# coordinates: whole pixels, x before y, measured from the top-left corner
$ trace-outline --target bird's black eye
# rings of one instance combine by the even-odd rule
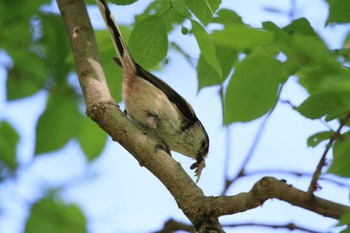
[[[207,148],[208,144],[207,146],[207,141],[206,140],[202,140],[201,143],[201,147],[203,148]]]

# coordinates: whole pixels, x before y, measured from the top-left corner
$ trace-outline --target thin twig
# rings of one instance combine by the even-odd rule
[[[299,177],[312,177],[313,175],[313,173],[306,172],[302,171],[291,171],[279,169],[260,169],[262,170],[257,170],[243,173],[244,176],[251,176],[261,174],[267,175],[268,174],[277,173],[288,174],[293,175]],[[350,188],[350,184],[333,179],[329,177],[322,177],[322,176],[318,179],[325,181],[335,184],[342,187],[346,187]],[[243,176],[241,177],[238,178],[243,178]]]
[[[167,233],[179,231],[181,230],[182,231],[193,233],[195,233],[195,231],[192,225],[180,222],[173,219],[170,219],[165,222],[163,227],[161,230],[153,232],[156,233]]]
[[[293,110],[297,110],[297,106],[293,104],[290,100],[280,100],[281,103],[289,105]],[[330,130],[334,131],[333,130],[332,127],[327,124],[323,119],[319,119],[320,122]]]
[[[291,0],[290,5],[290,9],[288,15],[288,16],[291,21],[294,20],[297,10],[296,8],[297,8],[296,0]]]
[[[226,127],[226,131],[225,152],[225,156],[224,171],[225,187],[230,185],[229,184],[225,182],[227,182],[231,179],[228,178],[229,169],[230,165],[231,153],[231,127],[229,126]]]
[[[342,122],[341,120],[341,123],[338,128],[336,132],[332,134],[327,145],[326,144],[326,148],[318,164],[314,173],[307,192],[305,198],[306,201],[310,201],[312,199],[314,191],[318,190],[317,189],[317,182],[321,174],[321,171],[323,167],[325,164],[327,154],[330,149],[335,141],[339,136],[343,127],[350,118],[350,111]]]
[[[293,110],[296,110],[297,108],[297,106],[293,104],[290,100],[283,100],[281,99],[280,101],[281,103],[289,105]]]
[[[293,223],[277,225],[260,223],[240,223],[236,224],[233,224],[223,225],[224,228],[228,227],[232,228],[237,227],[260,227],[278,229],[283,229],[294,230],[298,230],[311,233],[329,233],[327,232],[323,232],[310,229],[304,227],[298,226]]]

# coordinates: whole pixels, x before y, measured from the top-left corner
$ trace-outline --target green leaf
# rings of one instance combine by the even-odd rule
[[[181,28],[181,32],[183,35],[187,35],[189,31],[185,26],[182,26]]]
[[[76,102],[74,100],[73,91],[66,90],[58,93],[54,92],[50,94],[45,111],[39,118],[36,128],[36,136],[35,155],[49,152],[60,149],[62,147],[71,139],[75,136],[81,120],[81,116],[78,111]]]
[[[349,224],[345,229],[341,230],[340,233],[350,233],[350,231]],[[347,218],[346,220],[348,220]]]
[[[349,80],[350,74],[350,70],[343,70],[340,72],[335,71],[322,74],[324,75],[321,74],[317,84],[315,84],[316,88],[315,89],[319,92],[329,92],[346,93],[350,93],[350,78]]]
[[[66,57],[71,53],[67,37],[61,32],[65,30],[61,16],[53,14],[41,14],[36,18],[37,24],[36,29],[40,28],[40,36],[35,34],[35,37],[40,37],[32,41],[32,34],[28,40],[32,43],[28,43],[25,48],[18,46],[15,50],[7,47],[9,55],[10,55],[14,62],[14,66],[9,69],[7,83],[7,98],[10,100],[26,97],[35,93],[43,88],[47,84],[52,85],[52,78],[56,83],[65,82],[68,74],[73,69],[73,64],[66,63]]]
[[[237,23],[243,23],[242,18],[235,12],[229,9],[221,9],[217,12],[217,16],[212,19],[212,22],[217,23],[224,24],[222,25]]]
[[[327,1],[329,5],[329,15],[326,23],[327,25],[333,23],[349,23],[350,21],[350,14],[349,16],[350,8],[350,2],[347,0],[327,0]]]
[[[6,94],[8,100],[14,100],[26,97],[34,94],[40,90],[44,87],[45,79],[47,72],[46,68],[44,61],[35,54],[29,51],[24,51],[20,50],[15,52],[20,54],[10,54],[14,60],[14,66],[8,70],[8,76],[6,82]]]
[[[183,22],[186,18],[184,17],[190,17],[191,15],[185,5],[184,1],[172,0],[170,1],[151,1],[151,2],[146,8],[143,12],[135,17],[135,21],[138,23],[145,19],[151,15],[161,17],[165,23],[168,34],[176,27],[181,24],[183,23]]]
[[[186,5],[191,12],[205,25],[207,25],[211,20],[214,14],[219,7],[221,3],[221,0],[185,0]]]
[[[273,57],[261,55],[255,53],[250,55],[237,65],[229,83],[227,89],[225,96],[225,101],[224,124],[228,124],[234,122],[245,122],[253,120],[267,113],[276,103],[279,84],[284,78],[282,63],[274,59]]]
[[[299,83],[311,94],[317,93],[319,92],[319,88],[318,87],[324,77],[327,76],[334,74],[334,70],[328,67],[313,63],[314,64],[307,64],[307,63],[297,72],[297,76],[299,77]]]
[[[237,23],[233,23],[231,24],[227,24],[223,30],[219,31],[214,31],[212,35],[214,39],[215,43],[228,47],[241,50],[245,49],[250,48],[257,45],[265,45],[270,44],[273,40],[273,33],[259,29],[251,28],[243,24]]]
[[[333,158],[334,158],[328,172],[339,176],[346,177],[350,177],[350,168],[349,170],[350,164],[350,155],[349,157],[350,151],[350,133],[348,132],[344,134],[343,133],[340,140],[336,140],[333,147]]]
[[[238,58],[238,54],[236,50],[229,48],[220,46],[216,46],[216,55],[220,64],[222,72],[222,79],[213,68],[213,67],[208,64],[205,60],[202,55],[200,55],[197,66],[198,82],[198,88],[199,90],[207,86],[217,85],[222,83],[228,76],[232,70],[234,63]]]
[[[275,42],[273,46],[277,46],[279,50],[285,54],[288,58],[285,62],[286,71],[290,75],[297,73],[298,77],[303,77],[300,83],[305,84],[304,88],[311,89],[316,85],[312,85],[318,82],[319,75],[311,76],[316,78],[310,80],[308,75],[304,75],[301,70],[306,69],[311,66],[316,67],[320,67],[327,72],[341,69],[341,65],[329,50],[321,38],[315,32],[308,21],[304,18],[301,18],[292,22],[291,24],[282,29],[271,22],[264,22],[264,28],[272,33]],[[323,72],[319,73],[323,75]]]
[[[17,146],[19,139],[19,135],[15,129],[6,121],[1,121],[0,124],[0,161],[2,161],[6,166],[12,170],[15,170],[18,166],[16,158],[16,152]]]
[[[283,30],[289,34],[291,35],[296,33],[299,34],[303,35],[308,36],[318,37],[317,33],[315,32],[313,28],[309,22],[306,18],[300,18],[295,20],[290,24],[283,28]]]
[[[34,1],[24,1],[20,2],[16,1],[2,1],[0,5],[0,16],[1,14],[0,29],[1,27],[0,33],[1,43],[0,48],[5,48],[7,52],[11,52],[15,50],[19,50],[23,51],[28,50],[30,45],[32,41],[32,30],[31,23],[33,19],[33,16],[38,14],[40,9],[41,5],[51,3],[47,0],[36,0]],[[16,12],[15,14],[12,12]]]
[[[68,57],[71,53],[71,48],[66,35],[63,33],[65,30],[64,24],[61,16],[56,14],[50,13],[41,14],[39,18],[41,22],[42,36],[38,42],[38,46],[42,46],[43,52],[41,48],[37,49],[39,52],[43,53],[44,59],[46,65],[47,73],[48,78],[55,80],[55,84],[65,83],[68,75],[73,69],[73,64],[66,62]]]
[[[342,99],[341,98],[339,94],[335,93],[323,93],[321,94],[317,94],[309,96],[300,106],[298,106],[296,110],[301,114],[306,117],[312,119],[317,119],[322,117],[326,115],[327,114],[333,113],[337,111],[341,108],[343,107]]]
[[[112,0],[111,2],[116,4],[119,5],[129,5],[137,1],[138,0]]]
[[[199,23],[193,20],[191,20],[193,33],[196,39],[201,52],[201,54],[206,62],[208,64],[213,67],[213,68],[217,73],[221,80],[222,75],[222,72],[220,64],[217,58],[215,49],[215,45],[213,41],[209,35]]]
[[[338,225],[350,225],[350,210],[347,210],[345,214],[341,216],[340,220],[339,221]],[[346,232],[349,232],[350,229],[348,227],[347,229],[348,231]],[[344,232],[346,231],[341,231]]]
[[[57,201],[52,198],[44,198],[33,205],[28,219],[25,226],[25,233],[44,233],[48,232],[53,233],[64,233],[66,232],[83,233],[87,232],[87,224],[86,219],[79,207],[75,205],[71,204],[65,204]]]
[[[293,48],[303,55],[323,66],[325,66],[335,70],[339,70],[341,68],[341,64],[337,61],[337,59],[334,55],[329,52],[329,50],[324,42],[319,37],[307,36],[299,34],[296,34],[292,36],[292,44]]]
[[[80,128],[79,132],[78,133],[77,138],[83,151],[87,157],[88,160],[91,161],[95,159],[98,155],[100,155],[104,148],[106,144],[107,135],[102,129],[98,127],[98,125],[86,117],[83,117],[81,121]]]
[[[168,47],[168,41],[166,29],[163,18],[156,16],[150,16],[145,19],[137,23],[134,29],[131,33],[129,41],[129,48],[132,55],[136,62],[145,68],[150,68],[157,65],[160,61],[164,59],[167,53]]]
[[[322,131],[324,132],[319,132],[312,135],[307,139],[307,145],[310,147],[315,147],[323,141],[330,139],[331,135],[335,132],[329,131]]]
[[[264,29],[273,33],[274,41],[281,44],[286,44],[290,42],[290,37],[287,32],[279,27],[274,23],[270,21],[266,21],[268,22],[263,22],[263,27]]]

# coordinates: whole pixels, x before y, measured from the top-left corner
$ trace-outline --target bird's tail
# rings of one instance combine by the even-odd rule
[[[105,0],[95,0],[98,7],[108,30],[119,59],[120,65],[123,67],[128,66],[132,64],[134,67],[134,63],[132,58],[128,50],[124,40],[119,29],[118,25],[107,4]]]

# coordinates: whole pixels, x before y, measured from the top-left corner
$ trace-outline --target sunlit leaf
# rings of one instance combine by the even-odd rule
[[[157,65],[161,61],[165,58],[168,50],[168,39],[164,22],[162,18],[157,16],[150,16],[145,19],[137,23],[135,27],[131,33],[129,41],[129,47],[130,51],[136,62],[145,68],[150,68]]]
[[[223,25],[237,23],[243,23],[242,20],[242,18],[235,12],[230,9],[220,9],[216,14],[217,16],[212,19],[212,22],[223,24]]]
[[[186,5],[195,16],[205,25],[209,23],[213,16],[216,11],[220,5],[221,4],[221,0],[185,0]]]
[[[119,5],[129,5],[137,1],[138,0],[111,0],[111,2],[116,4]]]
[[[217,85],[223,82],[225,78],[227,78],[231,71],[233,67],[234,61],[238,60],[238,54],[236,50],[230,48],[218,46],[216,46],[216,55],[220,64],[222,72],[222,79],[213,68],[213,67],[208,64],[205,60],[202,55],[200,57],[198,61],[197,67],[198,83],[198,88],[199,90],[207,86]]]
[[[283,80],[283,68],[282,63],[276,60],[272,57],[253,54],[248,56],[241,62],[237,65],[227,88],[225,99],[224,125],[234,122],[244,122],[253,120],[265,114],[273,107],[277,100],[277,95],[279,83]]]
[[[241,50],[252,47],[258,45],[265,45],[271,43],[273,39],[273,35],[270,32],[249,27],[243,24],[237,23],[233,23],[231,24],[227,24],[223,30],[213,32],[213,36],[215,43],[228,47],[235,49],[239,49]]]
[[[213,67],[217,74],[220,78],[220,80],[222,76],[222,72],[220,64],[217,58],[215,49],[215,45],[212,39],[209,35],[199,23],[193,20],[191,20],[193,33],[196,39],[201,52],[201,54],[206,62],[208,64]]]

